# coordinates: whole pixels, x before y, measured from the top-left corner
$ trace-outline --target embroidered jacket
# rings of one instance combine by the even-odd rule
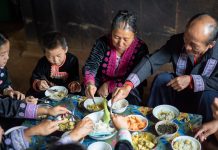
[[[24,118],[35,119],[37,115],[37,112],[38,106],[33,104],[28,104],[20,100],[16,100],[9,97],[4,97],[6,98],[0,98],[0,117],[9,118]],[[20,130],[16,130],[9,134],[5,136],[3,136],[2,143],[0,143],[0,149],[5,149],[3,150],[12,149],[21,150],[25,149],[29,147],[29,143],[24,139],[23,134],[23,129],[18,129]]]
[[[188,55],[186,52],[184,45],[183,36],[183,32],[182,34],[178,34],[171,37],[164,46],[163,46],[158,50],[153,53],[150,57],[145,57],[140,63],[134,70],[127,79],[133,83],[135,88],[140,82],[141,82],[149,76],[162,65],[168,63],[172,63],[175,72],[178,76],[185,75],[191,75],[193,79],[193,84],[194,92],[204,91],[205,90],[209,90],[218,91],[218,67],[217,63],[218,59],[218,42],[216,42],[215,46],[207,51],[195,65],[193,56]]]
[[[84,67],[83,74],[84,78],[84,82],[85,86],[88,82],[90,82],[94,83],[97,87],[101,86],[103,83],[108,82],[109,84],[109,93],[112,93],[115,88],[117,87],[121,87],[125,81],[127,77],[132,71],[134,67],[138,64],[143,57],[144,56],[148,54],[148,50],[146,45],[143,41],[136,37],[129,47],[120,58],[116,55],[116,49],[112,46],[110,36],[103,36],[97,40],[92,49],[90,55],[87,60]]]
[[[66,59],[63,65],[60,66],[52,65],[49,63],[45,56],[40,59],[37,64],[32,74],[31,81],[31,86],[36,92],[37,90],[36,85],[36,81],[39,80],[45,80],[49,82],[51,86],[52,85],[58,85],[68,87],[68,84],[73,81],[79,81],[79,66],[77,57],[70,53],[66,53]]]
[[[6,67],[2,67],[4,68],[0,68],[0,94],[3,94],[3,90],[11,86],[11,82],[8,76],[8,72]]]

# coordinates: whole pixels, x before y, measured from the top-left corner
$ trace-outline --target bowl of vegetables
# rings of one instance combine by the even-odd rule
[[[65,114],[61,115],[57,116],[58,117],[54,120],[64,120],[64,122],[59,124],[59,131],[69,131],[73,129],[75,127],[76,123],[80,121],[80,119],[74,115],[70,114]]]
[[[133,132],[132,135],[132,139],[134,150],[150,150],[155,149],[155,148],[157,145],[157,137],[151,133],[147,132]]]
[[[163,135],[167,137],[173,137],[177,132],[179,128],[177,124],[171,121],[167,121],[163,120],[165,121],[160,121],[155,124],[155,129],[157,133],[159,136],[163,136]]]
[[[154,117],[158,119],[159,120],[167,120],[169,121],[174,119],[178,117],[180,112],[179,111],[176,107],[169,105],[158,105],[160,106],[156,106],[153,110],[152,112]]]
[[[84,105],[85,109],[89,111],[90,112],[95,112],[103,110],[104,106],[103,105],[103,98],[101,97],[94,97],[94,103],[92,98],[91,100],[90,98],[86,100],[85,99]]]

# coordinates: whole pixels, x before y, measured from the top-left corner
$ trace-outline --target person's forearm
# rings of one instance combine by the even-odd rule
[[[48,115],[49,113],[48,108],[43,107],[39,107],[37,110],[37,116],[44,115]]]
[[[35,135],[37,135],[36,130],[35,131],[34,127],[30,127],[32,128],[28,128],[24,130],[24,135],[25,141],[26,139],[29,143],[31,141],[31,137]]]

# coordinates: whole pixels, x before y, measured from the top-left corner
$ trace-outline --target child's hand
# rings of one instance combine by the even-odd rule
[[[114,114],[113,113],[111,117],[114,125],[117,130],[120,130],[121,128],[128,129],[127,117],[125,117],[120,115]]]
[[[69,88],[71,93],[80,92],[81,90],[81,84],[80,86],[79,82],[75,81],[73,81],[69,84],[68,88]]]
[[[29,142],[31,138],[31,136],[37,135],[40,136],[46,136],[54,132],[59,129],[59,124],[64,122],[62,121],[64,120],[58,121],[44,120],[46,121],[43,121],[39,124],[35,126],[28,128],[24,130],[24,134],[25,140],[26,138]]]
[[[70,111],[66,108],[62,106],[55,106],[57,107],[48,108],[48,115],[52,116],[56,116],[62,114],[70,113],[71,115],[71,111]]]
[[[196,132],[195,138],[199,138],[201,142],[205,141],[207,138],[209,136],[217,132],[218,132],[218,120],[214,120],[209,122],[208,122],[204,124],[203,125],[197,133]]]
[[[49,87],[49,86],[46,80],[39,80],[37,83],[38,88],[40,91],[44,91],[48,89]]]
[[[21,100],[25,99],[25,95],[22,93],[18,91],[12,90],[14,89],[9,89],[8,91],[7,89],[6,95],[7,95],[12,98],[17,98],[15,99]]]
[[[37,104],[38,100],[39,99],[32,96],[29,96],[25,98],[25,102],[28,103]]]
[[[76,126],[70,133],[70,135],[73,141],[78,141],[89,134],[89,133],[93,131],[93,127],[94,125],[91,119],[87,117],[85,118],[79,122]]]

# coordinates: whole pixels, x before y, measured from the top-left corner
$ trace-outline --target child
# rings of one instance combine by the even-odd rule
[[[13,89],[11,86],[11,81],[9,79],[7,68],[5,67],[9,58],[9,54],[10,44],[9,40],[5,38],[1,33],[0,36],[0,96],[8,96],[12,98],[15,98],[21,100],[25,99],[25,95],[22,93],[18,91],[14,90]]]
[[[44,96],[44,91],[50,87],[55,85],[64,86],[68,88],[72,93],[75,92],[80,92],[81,88],[81,87],[78,81],[79,81],[79,68],[78,61],[77,57],[68,52],[68,47],[65,39],[61,33],[57,32],[52,32],[45,34],[42,39],[42,45],[44,49],[44,56],[38,62],[32,74],[31,81],[31,88],[28,92],[28,94],[32,94],[36,97],[40,98]]]

